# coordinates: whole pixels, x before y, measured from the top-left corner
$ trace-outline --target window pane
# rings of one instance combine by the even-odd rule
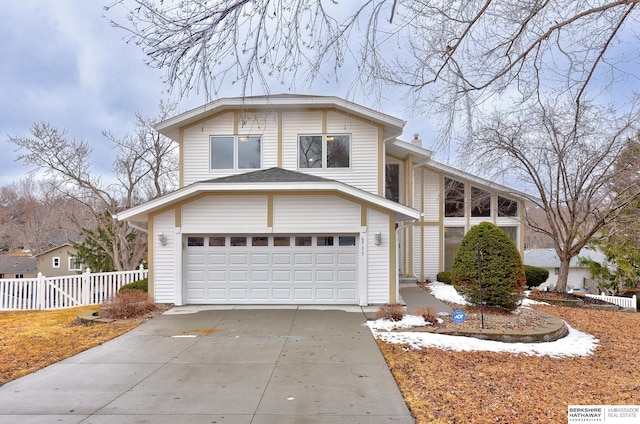
[[[211,165],[211,169],[234,169],[233,156],[233,147],[234,141],[233,137],[211,137],[210,142]]]
[[[238,139],[238,169],[259,169],[261,164],[261,141],[260,137],[239,136]]]
[[[252,237],[252,246],[268,246],[268,237]]]
[[[391,200],[395,202],[399,202],[400,186],[400,166],[397,164],[387,164],[385,168],[385,199]]]
[[[499,228],[503,230],[510,238],[513,241],[516,246],[518,246],[518,227],[514,226],[500,226]]]
[[[464,188],[464,183],[459,182],[445,177],[445,217],[464,217],[464,199],[465,195]]]
[[[69,259],[69,270],[74,271],[81,271],[82,269],[82,264],[79,256],[70,256]]]
[[[354,236],[340,236],[339,239],[339,246],[355,246],[356,244],[355,239],[357,238]]]
[[[204,246],[204,237],[188,237],[187,240],[187,245],[190,246]]]
[[[491,195],[488,191],[474,187],[471,187],[471,217],[491,217]]]
[[[518,205],[516,201],[499,196],[498,199],[498,217],[514,217],[518,215]]]
[[[464,227],[445,227],[445,237],[444,235],[445,243],[445,265],[445,271],[451,271],[452,263],[459,246],[464,235]]]
[[[299,237],[295,237],[295,246],[311,246],[312,244],[312,237],[310,236],[301,236]]]
[[[281,237],[276,236],[275,238],[274,236],[274,246],[290,246],[290,237],[285,237],[279,236]]]
[[[348,168],[350,165],[350,135],[327,135],[327,167],[332,168],[341,167]]]
[[[230,240],[230,245],[236,247],[240,247],[247,246],[247,238],[245,237],[231,237]]]
[[[299,136],[299,168],[322,168],[322,136]]]
[[[334,242],[334,237],[332,236],[318,236],[317,239],[317,246],[333,246]]]
[[[218,236],[214,237],[209,237],[209,246],[216,247],[223,247],[226,245],[225,238],[224,236]]]

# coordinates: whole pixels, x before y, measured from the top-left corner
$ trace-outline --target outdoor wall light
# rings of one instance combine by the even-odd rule
[[[158,240],[159,242],[162,246],[166,246],[167,242],[167,239],[165,235],[161,231],[158,235]]]
[[[380,231],[377,231],[375,234],[375,240],[374,238],[375,244],[376,245],[380,245],[382,242],[382,235]]]

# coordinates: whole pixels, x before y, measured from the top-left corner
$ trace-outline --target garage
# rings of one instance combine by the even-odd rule
[[[358,304],[358,298],[358,238],[358,234],[226,235],[188,235],[184,237],[185,293],[185,303],[192,304]]]

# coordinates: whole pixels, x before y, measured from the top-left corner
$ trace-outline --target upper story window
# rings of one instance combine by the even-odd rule
[[[251,136],[241,135],[239,136],[210,136],[210,169],[261,169],[261,136]]]
[[[444,207],[445,217],[464,217],[465,213],[465,187],[464,183],[445,177],[444,181],[445,185],[444,191],[445,193],[445,198]]]
[[[499,217],[518,217],[518,202],[498,195],[498,204],[497,208]]]
[[[396,202],[400,201],[400,164],[386,164],[385,169],[385,198],[392,201]]]
[[[350,161],[351,153],[351,135],[346,135],[326,134],[324,135],[300,135],[298,138],[298,146],[299,168],[349,168],[351,163]]]
[[[60,257],[53,257],[52,260],[52,267],[55,268],[60,268],[60,261],[61,263]]]
[[[491,217],[491,193],[485,190],[475,187],[471,187],[471,217]]]

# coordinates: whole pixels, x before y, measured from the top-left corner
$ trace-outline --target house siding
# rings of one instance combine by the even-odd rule
[[[258,232],[262,233],[269,232],[266,224],[267,206],[267,195],[210,195],[187,204],[182,207],[182,232],[188,234],[203,234],[247,233]]]
[[[389,216],[374,210],[368,208],[367,215],[367,231],[368,235],[367,246],[368,251],[367,260],[368,275],[367,278],[367,303],[372,304],[381,304],[388,303],[390,298],[390,289],[391,285],[389,279],[390,266],[389,261],[390,238],[389,229]],[[381,231],[382,241],[381,245],[375,245],[375,232]]]
[[[176,260],[175,256],[176,244],[181,244],[180,235],[175,232],[175,212],[172,210],[153,217],[153,226],[155,237],[153,237],[153,262],[154,270],[153,275],[154,301],[158,303],[176,303]],[[157,235],[162,232],[166,238],[166,245],[162,246]]]
[[[440,256],[439,251],[440,247],[439,236],[439,226],[431,225],[426,225],[422,226],[416,226],[413,230],[413,248],[412,252],[413,258],[413,262],[412,275],[419,280],[429,279],[434,280],[440,268]]]
[[[274,197],[273,233],[308,233],[313,232],[358,233],[360,228],[360,205],[354,203],[338,197],[326,195],[296,195],[278,195]]]

